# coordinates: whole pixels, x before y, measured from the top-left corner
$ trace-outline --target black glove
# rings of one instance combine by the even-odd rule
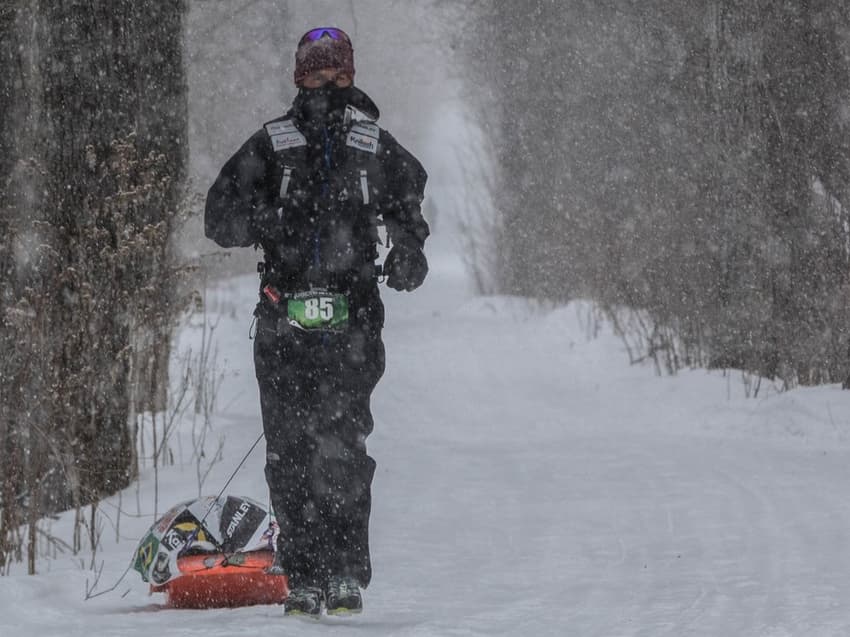
[[[383,267],[383,272],[387,279],[387,286],[400,291],[411,291],[419,287],[423,282],[428,272],[428,266],[426,258],[422,250],[417,247],[401,243],[393,246],[386,258]]]

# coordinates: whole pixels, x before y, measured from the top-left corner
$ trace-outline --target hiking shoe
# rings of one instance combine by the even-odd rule
[[[284,614],[287,616],[305,616],[313,618],[318,618],[321,613],[322,592],[319,588],[309,587],[302,587],[300,588],[293,588],[284,602],[285,607]]]
[[[362,599],[359,586],[356,580],[350,577],[332,577],[328,582],[325,594],[326,610],[329,615],[337,615],[356,614],[362,612]]]

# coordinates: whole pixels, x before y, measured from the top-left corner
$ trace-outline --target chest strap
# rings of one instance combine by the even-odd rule
[[[368,205],[370,202],[370,198],[367,173],[366,169],[360,169],[360,182],[362,197],[362,201],[364,205]]]
[[[289,185],[291,178],[293,168],[285,165],[279,193],[280,199],[284,199],[287,197]]]

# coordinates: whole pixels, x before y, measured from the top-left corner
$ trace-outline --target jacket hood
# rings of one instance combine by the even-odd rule
[[[347,106],[363,114],[371,121],[377,121],[380,116],[380,110],[372,99],[362,90],[354,86],[348,88]],[[299,105],[299,99],[297,96],[290,110],[287,112],[286,117],[291,117],[300,122],[304,122]]]
[[[380,112],[377,106],[374,102],[365,92],[358,88],[353,86],[351,93],[351,97],[349,101],[349,106],[359,111],[373,121],[377,121],[380,116]]]

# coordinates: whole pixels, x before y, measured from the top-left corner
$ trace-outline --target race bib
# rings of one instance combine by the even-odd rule
[[[290,325],[305,330],[315,330],[338,331],[345,329],[348,323],[349,313],[348,299],[345,295],[321,290],[313,290],[306,292],[298,293],[287,299],[287,318]]]

